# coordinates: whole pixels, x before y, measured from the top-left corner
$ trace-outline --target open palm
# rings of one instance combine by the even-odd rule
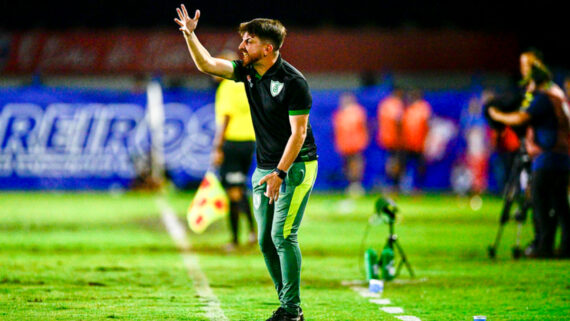
[[[179,30],[181,30],[184,34],[188,35],[196,29],[200,15],[200,11],[196,10],[194,18],[190,18],[186,9],[182,3],[181,8],[177,8],[176,10],[179,16],[173,20],[180,26]]]

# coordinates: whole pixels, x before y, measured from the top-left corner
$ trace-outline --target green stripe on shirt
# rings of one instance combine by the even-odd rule
[[[303,110],[289,110],[289,115],[304,115],[309,114],[310,109],[307,109]]]

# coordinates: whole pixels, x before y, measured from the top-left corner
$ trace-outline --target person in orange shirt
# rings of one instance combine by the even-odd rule
[[[401,88],[395,87],[391,94],[380,101],[377,108],[378,132],[376,139],[379,146],[383,149],[387,151],[387,158],[385,164],[385,170],[386,174],[394,183],[396,190],[399,184],[403,168],[403,164],[404,156],[402,151],[401,130],[401,122],[405,107],[404,102],[404,93]]]
[[[347,190],[350,196],[358,196],[363,194],[364,190],[361,183],[364,169],[364,160],[362,154],[369,142],[366,111],[357,101],[355,96],[351,93],[345,93],[340,96],[338,109],[333,113],[333,122],[335,142],[335,147],[338,153],[343,157],[344,163],[344,172],[350,184]]]
[[[499,192],[503,192],[506,183],[515,158],[520,146],[520,140],[515,131],[509,126],[505,126],[498,128],[491,127],[491,147],[497,158],[493,165],[493,171],[497,184],[497,189]],[[484,103],[487,104],[494,101],[494,96],[490,96]]]
[[[410,180],[405,184],[407,189],[412,189],[417,187],[421,187],[424,174],[425,174],[425,163],[423,155],[425,141],[429,131],[429,122],[431,115],[431,105],[423,98],[422,93],[419,89],[409,91],[410,103],[406,108],[403,114],[402,121],[402,130],[401,132],[403,145],[406,155],[406,163],[411,162],[412,168],[416,168],[415,173],[407,174],[407,176]]]

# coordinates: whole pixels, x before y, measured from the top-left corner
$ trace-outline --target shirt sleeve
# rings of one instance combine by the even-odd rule
[[[234,68],[234,73],[235,79],[233,79],[237,82],[245,82],[244,77],[245,73],[244,71],[245,67],[243,65],[243,61],[241,60],[234,60],[233,59],[232,64]]]
[[[548,98],[545,94],[539,93],[537,93],[532,101],[530,105],[525,111],[527,113],[531,116],[532,119],[538,119],[542,117],[547,111],[548,105],[549,107],[549,102]]]
[[[288,94],[287,103],[289,115],[304,115],[309,114],[310,109],[312,105],[312,98],[310,92],[309,87],[305,79],[298,78],[290,82],[288,90]]]

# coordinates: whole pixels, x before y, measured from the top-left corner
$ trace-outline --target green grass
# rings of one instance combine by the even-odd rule
[[[153,195],[130,193],[124,195],[83,194],[2,193],[0,197],[0,320],[207,320],[181,255],[162,223]],[[400,210],[396,231],[417,276],[412,280],[406,271],[394,282],[386,284],[383,296],[404,309],[404,315],[414,315],[423,320],[472,320],[474,315],[486,315],[488,320],[570,320],[570,260],[512,260],[510,252],[515,236],[515,223],[508,223],[496,261],[487,259],[486,247],[496,236],[501,199],[485,196],[482,209],[475,211],[471,209],[467,198],[437,195],[397,197]],[[317,194],[312,196],[300,230],[299,240],[303,254],[302,289],[302,304],[307,320],[398,320],[340,282],[365,278],[361,266],[361,241],[376,198],[366,197],[358,200],[351,209],[339,195]],[[201,270],[205,273],[229,320],[265,320],[277,306],[276,295],[257,246],[243,247],[236,254],[226,255],[221,248],[229,238],[226,221],[218,221],[202,235],[189,234],[192,252],[198,256]],[[373,225],[364,246],[380,249],[387,235],[386,225]],[[167,197],[170,203],[182,220],[192,194],[171,192]],[[523,235],[523,245],[531,239],[530,224],[526,223]]]

